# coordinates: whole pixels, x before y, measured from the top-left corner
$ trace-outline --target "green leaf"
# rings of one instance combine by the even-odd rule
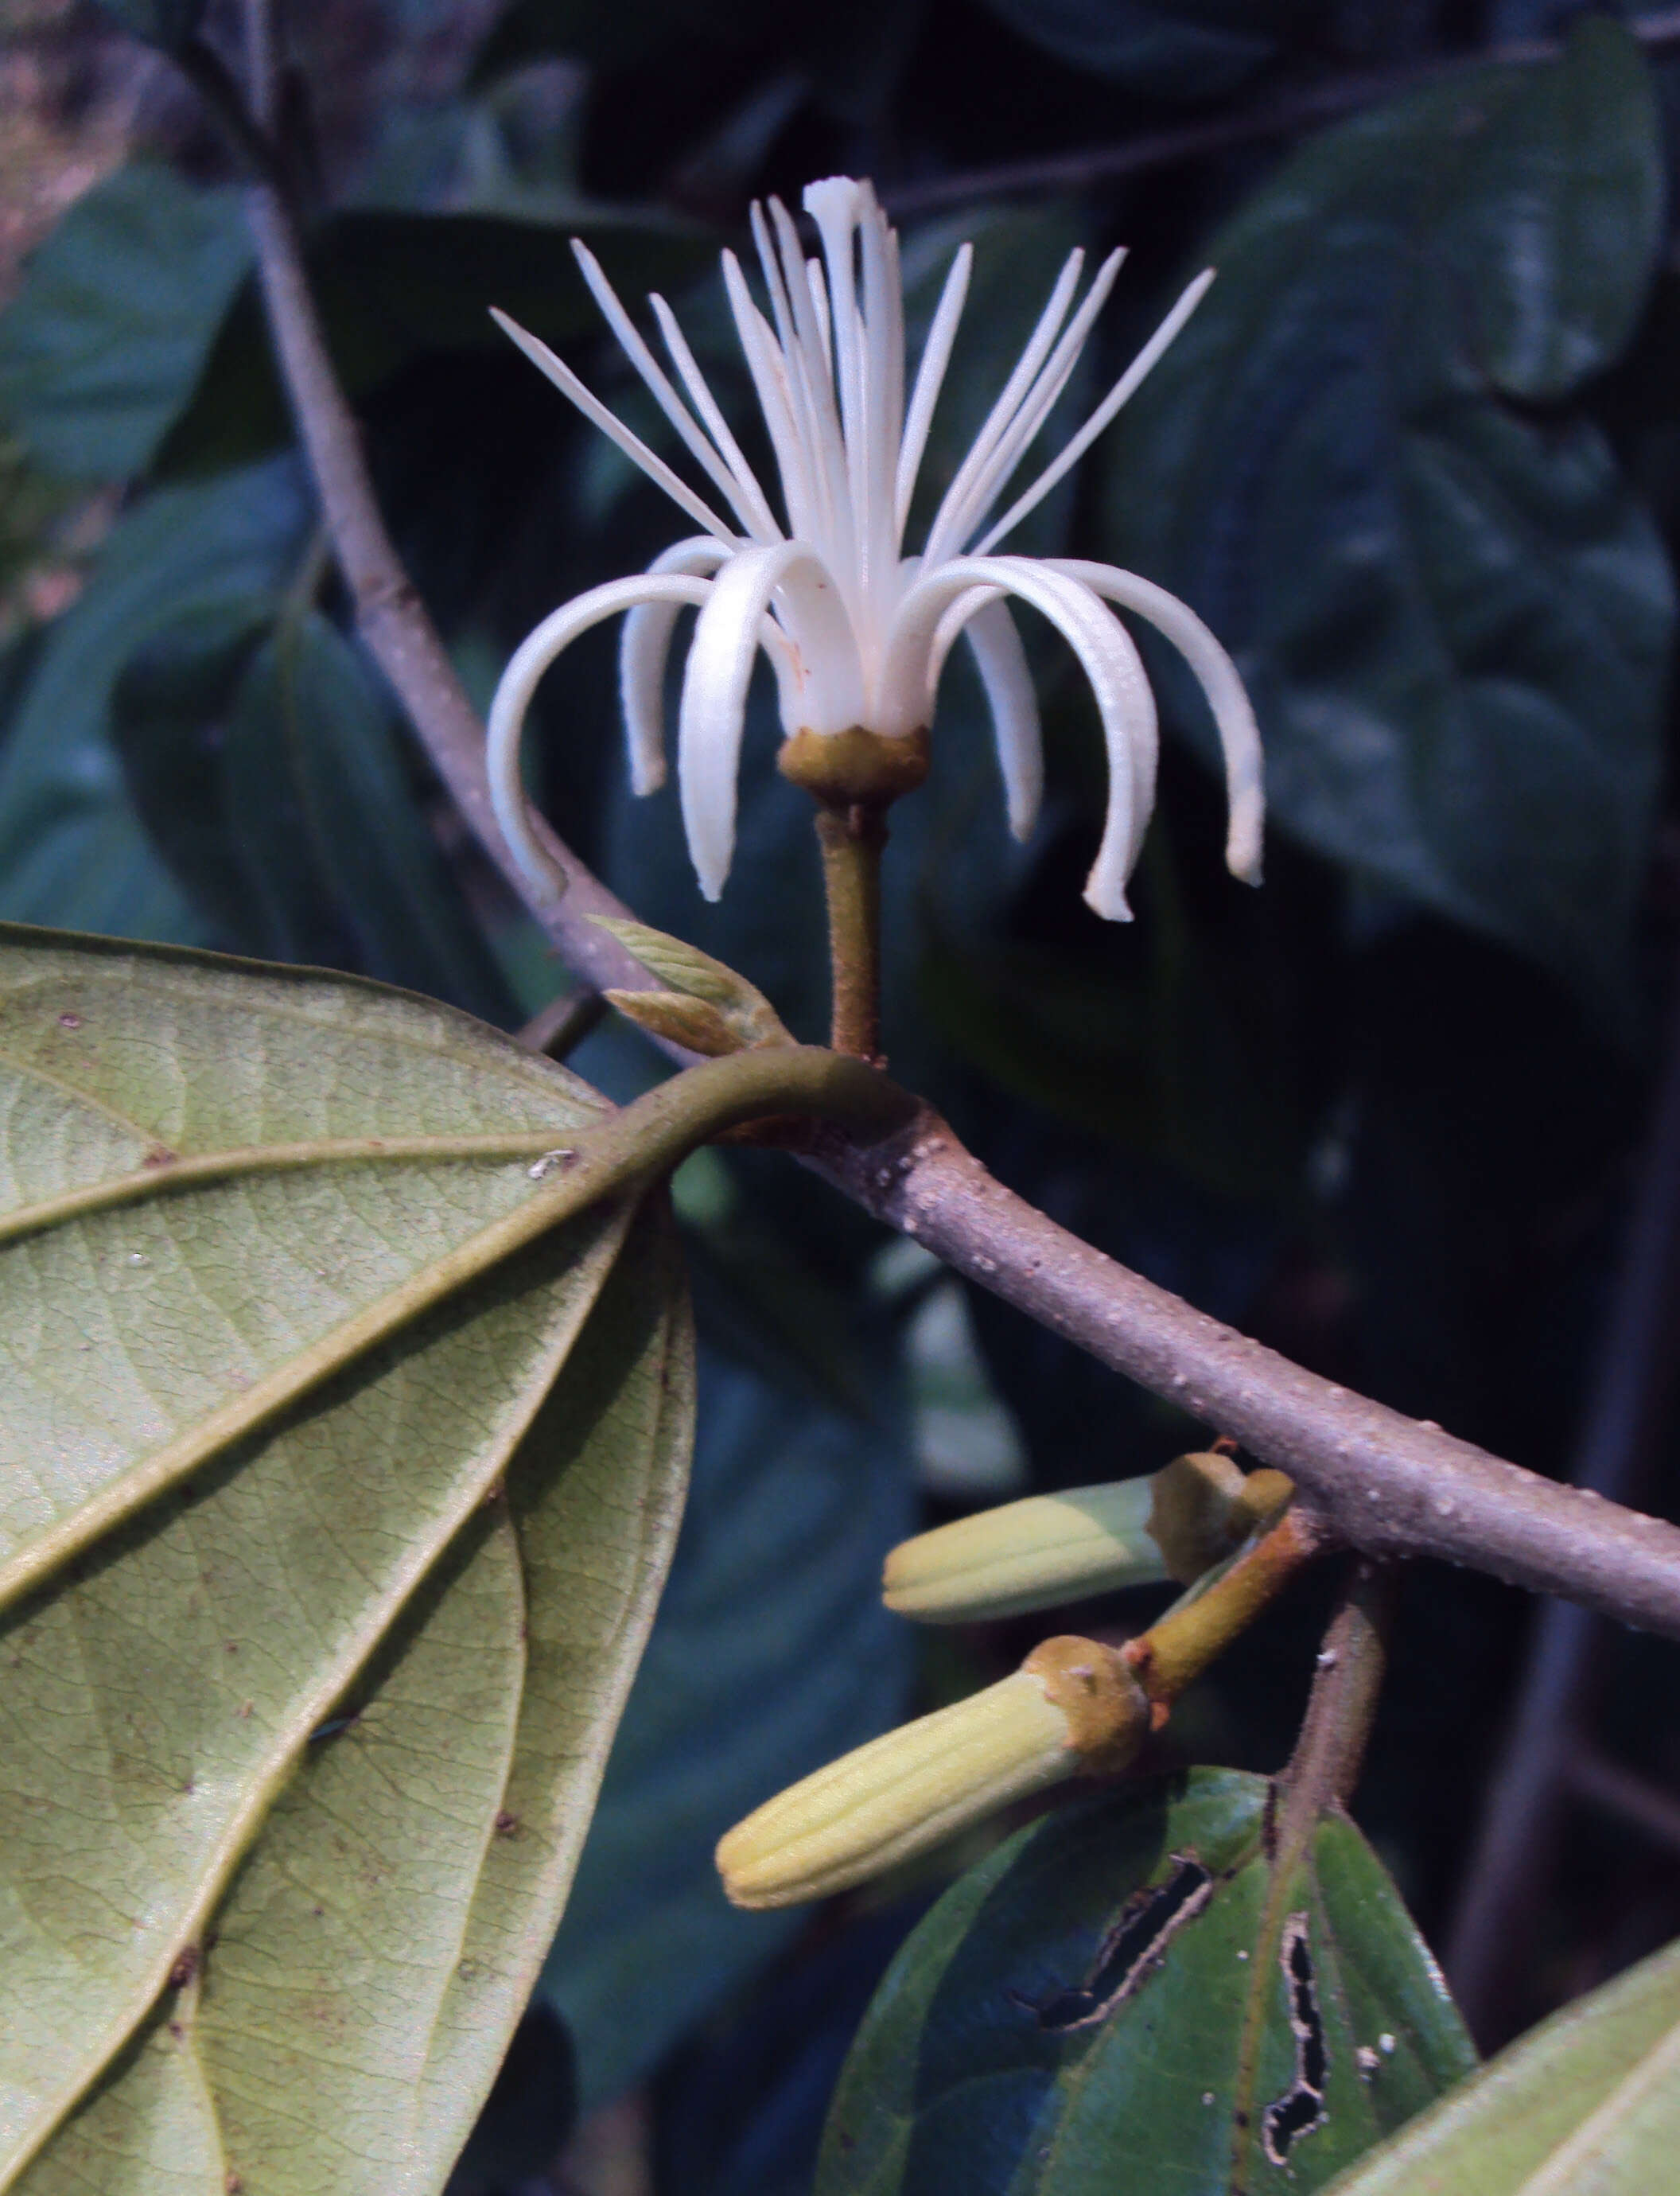
[[[73,479],[115,479],[141,472],[193,390],[218,329],[250,264],[251,251],[237,190],[193,188],[163,165],[141,161],[118,170],[82,195],[32,257],[20,291],[0,317],[0,411],[43,468]]]
[[[1334,2183],[1336,2196],[1430,2196],[1472,2188],[1483,2196],[1649,2196],[1671,2182],[1680,2128],[1680,1945],[1673,1945],[1564,2009],[1511,2046],[1371,2158]]]
[[[1658,535],[1595,421],[1571,398],[1620,355],[1642,309],[1660,245],[1663,182],[1654,105],[1646,66],[1625,31],[1597,16],[1581,19],[1559,61],[1475,71],[1328,131],[1288,164],[1209,247],[1221,277],[1165,363],[1128,408],[1111,442],[1106,552],[1186,595],[1236,654],[1251,688],[1266,744],[1269,806],[1277,823],[1361,874],[1515,946],[1598,997],[1618,983],[1659,780],[1661,691],[1673,620],[1671,579]]]
[[[671,1241],[661,1211],[608,1200],[544,1233],[531,1211],[560,1182],[542,1155],[604,1118],[588,1087],[445,1008],[364,985],[166,951],[13,933],[0,945],[0,1072],[9,1127],[0,1179],[0,1331],[9,1358],[0,1639],[7,1679],[0,1731],[0,1945],[20,2019],[0,2031],[0,2187],[137,2196],[226,2189],[354,2196],[436,2190],[471,2129],[552,1933],[676,1532],[691,1417],[690,1350]]]
[[[1307,2195],[1470,2069],[1475,2055],[1436,1970],[1381,1865],[1345,1816],[1323,1818],[1303,1855],[1280,1881],[1271,1865],[1267,1779],[1200,1769],[1151,1788],[1083,1800],[1021,1831],[953,1886],[911,1936],[883,1983],[842,2075],[825,2135],[817,2195],[1090,2196],[1115,2189],[1123,2165],[1128,2196],[1252,2196],[1273,2187]]]
[[[195,33],[205,7],[205,0],[96,0],[101,11],[132,36],[146,43],[174,51],[185,45]]]
[[[115,526],[85,591],[53,628],[16,705],[0,760],[0,918],[94,932],[201,943],[206,930],[147,837],[136,816],[110,735],[112,689],[124,666],[143,645],[188,614],[257,620],[269,611],[303,551],[309,517],[294,466],[284,462],[145,498]]]
[[[569,232],[548,223],[481,216],[347,210],[328,218],[308,241],[308,269],[338,374],[352,398],[363,397],[413,358],[437,352],[508,349],[488,310],[496,304],[554,345],[598,338],[603,326],[571,253]],[[197,472],[248,462],[290,440],[290,418],[275,377],[263,311],[253,283],[247,282],[221,327],[191,402],[163,448],[159,465],[165,473]],[[638,303],[644,290],[679,288],[712,257],[712,245],[668,223],[624,219],[576,224],[607,266],[615,287]]]
[[[354,647],[319,613],[285,610],[270,627],[270,604],[258,596],[212,605],[170,627],[129,666],[116,691],[115,737],[137,805],[154,841],[224,945],[261,957],[344,968],[439,997],[503,1025],[519,1017],[419,806],[394,707]]]

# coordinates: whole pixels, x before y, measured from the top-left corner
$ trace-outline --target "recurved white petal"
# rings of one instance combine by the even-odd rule
[[[1253,709],[1234,662],[1209,628],[1190,607],[1156,583],[1109,565],[1085,560],[1054,560],[1054,569],[1082,583],[1100,597],[1129,609],[1155,626],[1184,656],[1207,696],[1221,739],[1227,775],[1229,817],[1227,850],[1227,865],[1235,876],[1256,886],[1261,881],[1264,806],[1263,753]]]
[[[900,604],[889,642],[881,683],[884,719],[925,681],[944,614],[961,597],[977,590],[996,589],[1027,602],[1055,625],[1077,654],[1098,703],[1110,764],[1107,811],[1103,838],[1084,894],[1094,911],[1111,920],[1129,920],[1125,889],[1152,806],[1158,738],[1157,711],[1138,651],[1120,622],[1085,585],[1036,559],[966,557],[950,560],[916,581]],[[888,732],[915,728],[885,720],[876,728]],[[986,597],[975,593],[974,610],[982,608]]]
[[[573,640],[604,619],[641,604],[699,605],[706,602],[714,583],[697,575],[644,574],[602,585],[565,604],[540,622],[514,652],[498,686],[488,719],[487,769],[494,810],[503,834],[526,875],[549,896],[563,892],[565,883],[531,831],[520,767],[520,743],[525,715],[537,685],[546,670]]]
[[[692,859],[705,897],[718,899],[732,858],[737,800],[737,774],[748,691],[756,650],[767,643],[767,608],[778,590],[796,599],[796,646],[805,683],[798,692],[782,688],[782,723],[789,729],[823,713],[812,665],[825,673],[829,708],[843,701],[848,685],[853,697],[852,713],[838,722],[816,721],[811,728],[830,732],[857,720],[862,699],[857,652],[837,590],[815,552],[804,544],[792,543],[740,551],[713,580],[690,647],[679,714],[678,770],[684,819]]]
[[[666,778],[663,703],[667,659],[683,602],[661,599],[639,601],[626,615],[621,633],[619,663],[621,703],[625,728],[632,791],[639,797],[660,789]],[[649,575],[681,574],[711,576],[731,554],[726,546],[707,535],[681,541],[661,554],[649,568]]]
[[[1031,676],[1020,639],[1005,601],[996,596],[967,618],[963,631],[975,660],[990,710],[1005,790],[1009,827],[1017,840],[1024,841],[1034,829],[1042,800],[1043,768],[1041,724]]]

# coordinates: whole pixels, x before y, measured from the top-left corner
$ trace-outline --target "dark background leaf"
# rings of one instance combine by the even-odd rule
[[[508,341],[488,315],[494,303],[549,342],[563,346],[597,330],[599,321],[570,251],[569,234],[580,228],[612,266],[615,284],[631,292],[681,286],[711,251],[675,223],[574,222],[566,227],[470,215],[415,215],[381,211],[351,211],[332,216],[310,240],[309,264],[336,366],[350,396],[365,399],[416,356],[464,350],[504,350]],[[199,471],[248,461],[288,439],[290,423],[271,362],[260,304],[249,282],[238,298],[209,355],[199,385],[160,454],[164,474]]]
[[[1244,83],[1279,53],[1283,32],[1308,12],[1299,0],[1268,0],[1262,6],[1247,5],[1238,0],[985,0],[985,4],[1020,34],[1075,67],[1133,90],[1186,101],[1219,99]]]
[[[159,633],[188,613],[241,613],[254,599],[272,601],[292,574],[307,540],[309,513],[296,465],[283,460],[197,487],[162,491],[141,502],[113,529],[94,581],[51,633],[16,702],[0,760],[0,911],[6,919],[182,943],[207,943],[207,926],[192,910],[134,814],[109,729],[110,696],[126,663]]]
[[[1233,647],[1250,680],[1266,737],[1272,819],[1363,875],[1528,952],[1601,1000],[1626,981],[1628,929],[1660,775],[1660,694],[1672,627],[1672,587],[1663,546],[1599,426],[1569,396],[1616,356],[1642,309],[1652,271],[1663,189],[1654,107],[1642,63],[1623,32],[1589,21],[1556,65],[1467,76],[1338,126],[1296,157],[1207,249],[1221,276],[1175,351],[1173,371],[1142,392],[1109,444],[1107,537],[1114,555],[1187,595]]]
[[[499,1025],[518,1019],[517,1006],[415,799],[413,764],[388,693],[355,650],[319,612],[281,608],[259,598],[169,628],[130,662],[115,696],[115,737],[139,810],[159,849],[228,946],[259,957],[344,967],[448,1000]]]
[[[237,191],[195,189],[163,165],[145,162],[119,170],[84,195],[34,255],[20,293],[0,320],[0,413],[41,464],[61,474],[83,479],[124,478],[145,469],[193,385],[218,328],[251,262],[251,246]]]

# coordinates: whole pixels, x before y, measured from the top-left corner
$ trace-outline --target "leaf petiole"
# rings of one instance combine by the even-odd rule
[[[529,1197],[193,1425],[101,1486],[77,1509],[0,1563],[0,1609],[41,1586],[61,1568],[225,1449],[476,1278],[588,1208],[614,1198],[633,1205],[696,1148],[725,1131],[766,1115],[797,1115],[841,1127],[868,1142],[909,1125],[918,1102],[864,1063],[814,1047],[788,1047],[733,1054],[685,1070],[588,1130],[521,1131],[504,1138],[368,1139],[271,1148],[269,1155],[228,1153],[176,1162],[25,1209],[0,1236],[34,1233],[92,1211],[272,1164],[303,1167],[317,1162],[374,1164],[419,1157],[535,1157]],[[563,1149],[568,1163],[557,1172],[540,1164]]]

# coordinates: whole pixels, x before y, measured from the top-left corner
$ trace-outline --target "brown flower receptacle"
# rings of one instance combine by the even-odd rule
[[[833,734],[820,734],[805,727],[785,739],[777,754],[778,769],[790,782],[802,788],[827,809],[845,811],[858,808],[881,810],[926,782],[931,760],[929,734],[925,726],[904,736],[879,734],[859,725]]]

